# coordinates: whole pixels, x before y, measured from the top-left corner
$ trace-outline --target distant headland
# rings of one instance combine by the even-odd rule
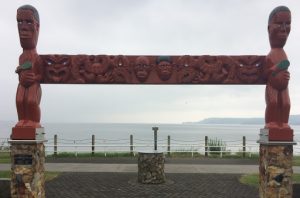
[[[264,123],[264,118],[207,118],[197,122],[185,122],[182,124],[234,124],[257,125],[263,125]],[[290,115],[289,121],[290,125],[300,125],[300,114],[298,115]]]

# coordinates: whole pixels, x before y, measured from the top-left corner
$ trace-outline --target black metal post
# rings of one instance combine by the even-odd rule
[[[56,158],[57,154],[57,134],[55,134],[54,137],[54,155]]]
[[[208,136],[205,136],[205,157],[209,156],[208,155]]]
[[[247,137],[243,136],[243,158],[247,157],[246,156],[246,138]]]
[[[167,149],[168,157],[172,156],[171,155],[170,150],[170,135],[168,135],[168,144]]]
[[[154,150],[157,151],[157,132],[159,128],[157,127],[152,127],[152,129],[154,132]]]
[[[92,156],[94,156],[95,152],[95,135],[92,135]]]
[[[130,155],[133,156],[133,135],[130,135]]]

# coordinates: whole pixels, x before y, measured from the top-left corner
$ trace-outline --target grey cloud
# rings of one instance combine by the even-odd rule
[[[96,54],[166,54],[181,55],[185,54],[198,55],[204,54],[219,55],[254,54],[268,54],[269,46],[267,31],[267,19],[270,12],[274,7],[283,4],[291,8],[293,16],[291,35],[287,43],[286,50],[292,63],[290,70],[292,78],[290,82],[290,93],[292,101],[292,113],[299,113],[300,106],[298,90],[300,70],[298,57],[300,34],[300,28],[296,25],[300,23],[299,1],[290,0],[282,1],[241,1],[231,0],[223,1],[213,0],[209,1],[199,0],[129,0],[125,1],[115,0],[97,0],[81,1],[67,0],[37,1],[29,0],[25,2],[37,6],[40,13],[41,19],[41,29],[38,47],[39,53]],[[218,115],[231,115],[242,116],[246,114],[263,117],[264,113],[264,87],[218,86],[100,86],[61,86],[43,85],[42,110],[42,122],[61,121],[76,121],[135,122],[152,122],[150,120],[170,122],[193,121],[209,116]],[[24,3],[23,1],[6,1],[0,18],[3,30],[0,34],[3,39],[0,46],[1,52],[6,54],[2,58],[1,72],[5,74],[0,80],[0,90],[6,97],[1,97],[1,105],[0,120],[17,120],[14,100],[17,83],[17,77],[14,72],[21,50],[19,43],[15,18],[17,8]]]

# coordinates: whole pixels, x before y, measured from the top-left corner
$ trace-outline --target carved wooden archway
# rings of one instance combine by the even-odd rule
[[[191,56],[187,55],[179,56],[155,56],[97,55],[63,55],[51,54],[41,55],[37,53],[36,48],[40,25],[39,16],[37,10],[28,4],[19,8],[17,12],[17,18],[20,41],[23,51],[19,59],[19,65],[16,70],[19,75],[19,84],[16,99],[19,121],[13,129],[11,138],[12,146],[12,156],[19,156],[18,152],[22,152],[19,146],[20,142],[30,155],[38,153],[44,153],[43,140],[43,129],[40,124],[40,112],[39,105],[41,97],[41,91],[40,84],[200,84],[266,84],[266,125],[261,131],[259,140],[260,146],[260,197],[277,197],[278,192],[274,188],[284,189],[285,197],[291,197],[292,193],[291,186],[291,181],[293,145],[293,131],[288,124],[290,104],[288,90],[289,73],[287,69],[290,64],[283,48],[290,32],[291,14],[287,7],[281,6],[274,9],[270,15],[268,26],[271,51],[267,56],[254,55],[232,56],[211,56],[207,55]],[[35,173],[43,177],[43,154],[38,158],[31,158],[35,166]],[[16,178],[18,168],[13,163],[12,186],[17,186],[12,192],[13,196],[18,188]],[[43,185],[35,182],[37,191],[44,196]],[[276,181],[277,176],[284,179]],[[271,186],[272,182],[277,182],[275,186]]]

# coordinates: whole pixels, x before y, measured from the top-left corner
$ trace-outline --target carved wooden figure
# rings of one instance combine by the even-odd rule
[[[16,100],[19,121],[16,125],[16,127],[31,127],[36,128],[40,127],[40,110],[39,106],[41,97],[41,92],[40,83],[43,76],[40,59],[37,53],[36,48],[38,37],[40,24],[39,19],[39,15],[36,9],[30,5],[26,5],[21,7],[17,10],[17,15],[18,29],[20,41],[23,51],[19,58],[19,65],[16,70],[19,75],[19,83],[17,91]]]
[[[39,15],[36,9],[28,4],[17,9],[17,18],[20,41],[23,52],[19,58],[19,65],[16,70],[19,76],[19,83],[16,96],[16,103],[18,115],[18,122],[12,130],[12,156],[16,157],[21,151],[36,157],[35,161],[32,165],[36,168],[18,166],[12,165],[12,197],[19,193],[25,194],[25,185],[19,186],[20,178],[29,178],[34,190],[29,192],[39,194],[39,197],[45,197],[44,186],[44,130],[40,124],[40,117],[41,83],[48,84],[253,84],[259,85],[266,84],[265,98],[266,102],[265,121],[265,127],[261,130],[259,144],[260,142],[260,197],[282,197],[292,197],[292,160],[293,152],[292,145],[296,143],[293,140],[293,131],[288,124],[290,108],[290,100],[288,90],[288,85],[290,76],[288,69],[290,63],[283,48],[290,32],[291,16],[290,10],[284,6],[280,6],[274,9],[269,16],[268,29],[271,50],[267,56],[252,55],[230,56],[212,56],[208,55],[196,56],[185,55],[181,56],[158,56],[136,55],[129,56],[121,55],[90,55],[82,54],[78,55],[54,54],[39,55],[36,50],[40,26]],[[35,171],[28,177],[24,171]],[[276,182],[277,177],[281,177],[283,182]],[[23,171],[18,171],[20,167]]]
[[[269,53],[266,57],[266,63],[264,66],[264,74],[267,80],[266,89],[266,113],[265,117],[266,121],[266,128],[271,129],[275,129],[290,130],[290,126],[288,124],[290,108],[290,101],[288,89],[288,84],[290,76],[288,71],[289,63],[288,58],[283,48],[286,42],[290,32],[291,18],[291,14],[289,9],[285,6],[281,6],[274,9],[271,13],[269,17],[268,28],[269,38],[271,49]]]

